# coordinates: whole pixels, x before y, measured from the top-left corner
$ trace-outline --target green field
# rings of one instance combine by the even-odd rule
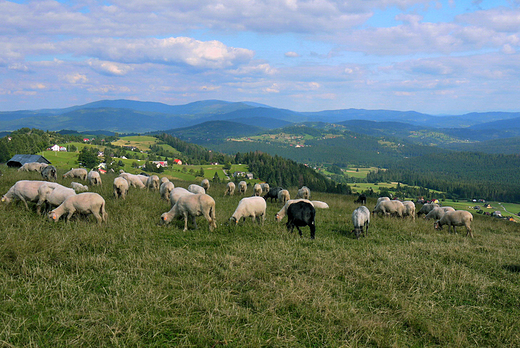
[[[216,201],[217,229],[211,233],[203,218],[197,218],[199,229],[183,232],[181,220],[166,226],[160,224],[160,215],[170,208],[154,191],[131,189],[126,200],[114,200],[112,193],[113,173],[102,176],[103,186],[92,188],[105,198],[109,221],[99,226],[90,218],[75,218],[70,222],[52,222],[19,204],[0,205],[0,314],[0,343],[6,347],[102,347],[125,346],[150,347],[267,347],[488,347],[517,346],[520,342],[520,257],[518,224],[475,214],[473,239],[467,237],[461,228],[456,236],[433,229],[433,223],[421,220],[373,217],[368,236],[357,240],[352,235],[351,213],[357,207],[350,196],[312,192],[312,199],[324,201],[331,207],[316,213],[316,240],[309,240],[309,228],[303,228],[304,238],[288,233],[283,223],[276,223],[273,218],[280,205],[267,203],[267,219],[263,227],[248,220],[233,227],[227,222],[242,197],[223,197],[225,184],[213,184],[208,192]],[[4,193],[19,179],[40,179],[37,173],[20,173],[3,165],[0,192]],[[192,182],[176,181],[174,185],[185,187]],[[72,180],[59,178],[59,182],[68,186]],[[367,207],[373,207],[376,198],[370,198]],[[297,188],[290,188],[292,196]]]

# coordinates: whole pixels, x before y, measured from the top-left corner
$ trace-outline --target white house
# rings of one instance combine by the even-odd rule
[[[49,148],[52,151],[67,151],[66,147],[60,146],[56,144]]]

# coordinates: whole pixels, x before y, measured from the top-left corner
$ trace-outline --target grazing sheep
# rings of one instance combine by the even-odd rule
[[[180,187],[175,187],[170,193],[170,203],[171,207],[173,207],[180,197],[187,195],[193,195],[195,194],[191,192],[184,188]]]
[[[466,236],[474,237],[472,231],[471,227],[471,223],[473,220],[473,216],[470,212],[463,210],[458,210],[454,211],[450,211],[445,213],[443,217],[435,222],[434,228],[438,230],[442,230],[443,225],[448,225],[448,232],[450,232],[450,227],[453,226],[453,233],[456,234],[456,226],[465,226],[467,231]]]
[[[33,171],[41,173],[41,172],[44,168],[48,166],[48,164],[37,162],[30,162],[22,165],[22,166],[17,170],[22,172],[24,171],[28,172]]]
[[[89,185],[96,186],[101,186],[102,184],[101,177],[99,172],[95,170],[90,170],[87,175],[87,180],[89,184]]]
[[[253,190],[253,195],[256,196],[260,196],[262,194],[262,190],[261,185],[257,183],[257,184],[254,185]],[[265,203],[265,200],[264,201]]]
[[[141,181],[144,185],[146,187],[149,176],[148,174],[144,173],[139,173],[141,174],[136,174],[136,175]]]
[[[416,208],[414,202],[410,201],[404,201],[402,202],[405,208],[403,216],[410,216],[415,222],[415,212]]]
[[[298,201],[303,201],[312,204],[315,208],[324,209],[328,209],[329,207],[327,203],[320,201],[312,201],[305,199],[290,199],[292,200],[288,200],[285,204],[275,216],[276,221],[279,222],[286,216],[287,212],[287,208],[293,203],[300,202]]]
[[[366,204],[367,198],[365,194],[360,194],[356,200],[355,199],[354,203]]]
[[[40,214],[41,210],[41,206],[45,204],[48,207],[56,207],[62,204],[64,200],[68,197],[76,194],[75,190],[71,188],[66,187],[59,184],[51,183],[53,184],[46,183],[41,185],[38,189],[38,201],[36,207],[37,214]]]
[[[108,215],[105,210],[105,201],[102,196],[96,193],[88,192],[77,194],[67,197],[62,204],[48,214],[49,219],[54,220],[56,223],[63,214],[67,213],[67,220],[68,222],[75,212],[86,215],[93,214],[100,225],[102,221],[106,222]]]
[[[247,190],[247,183],[244,181],[240,181],[238,185],[239,189],[239,193],[243,195],[245,195]]]
[[[429,213],[425,215],[424,219],[429,220],[429,219],[440,220],[445,213],[449,211],[455,211],[455,209],[451,207],[434,207]]]
[[[357,236],[355,237],[359,239],[360,235],[363,234],[363,236],[367,235],[370,221],[370,212],[367,207],[361,206],[354,210],[352,214],[352,220],[354,227],[353,233]]]
[[[167,201],[168,202],[170,202],[170,196],[171,192],[175,187],[173,183],[169,181],[161,184],[159,190],[161,198]]]
[[[261,184],[262,190],[262,192],[265,193],[269,192],[270,188],[269,184],[267,183],[263,183]]]
[[[71,182],[71,188],[73,188],[77,194],[78,193],[88,191],[88,186],[82,184],[77,182]]]
[[[159,190],[160,182],[160,178],[156,175],[152,175],[148,177],[145,186],[146,184],[147,189],[150,189],[155,191]]]
[[[380,197],[377,199],[376,206],[382,201],[390,201],[390,198],[385,196],[384,197]]]
[[[137,187],[141,189],[145,188],[145,185],[139,177],[140,176],[128,173],[122,173],[118,176],[122,177],[127,180],[129,184],[133,187]]]
[[[310,238],[315,240],[315,209],[313,205],[304,201],[300,201],[292,204],[287,208],[288,221],[286,224],[288,231],[292,233],[295,226],[298,231],[300,236],[302,236],[302,232],[300,227],[309,226],[310,228]]]
[[[171,181],[166,177],[161,177],[160,180],[160,184],[162,184],[166,182],[167,182]]]
[[[228,182],[226,187],[226,191],[224,192],[224,196],[229,195],[229,196],[233,196],[235,189],[235,184],[232,182]]]
[[[188,191],[189,191],[196,194],[204,194],[206,193],[204,188],[202,186],[195,184],[190,184],[188,187]]]
[[[372,214],[377,214],[382,213],[382,214],[387,216],[394,215],[401,217],[405,214],[405,207],[402,202],[395,200],[382,200],[379,204],[378,203],[372,212]]]
[[[42,169],[41,174],[42,178],[47,181],[57,181],[57,171],[56,167],[52,165],[49,165]]]
[[[113,184],[114,196],[116,199],[121,198],[125,201],[129,188],[129,183],[124,177],[120,176],[119,176],[115,178],[114,179]]]
[[[241,199],[235,211],[229,221],[236,223],[237,225],[241,218],[251,217],[254,222],[256,217],[263,226],[265,220],[266,208],[266,201],[262,197],[256,196],[252,196]]]
[[[206,178],[202,180],[200,186],[201,186],[207,191],[208,191],[210,187],[210,183],[208,179],[207,180]]]
[[[308,187],[304,186],[302,186],[297,192],[296,198],[309,199],[310,199],[310,190]]]
[[[8,191],[4,196],[3,194],[1,201],[9,204],[13,200],[21,200],[25,205],[26,209],[29,209],[27,202],[38,202],[38,189],[41,185],[45,184],[58,185],[57,183],[53,183],[45,181],[20,180],[15,183]]]
[[[74,168],[67,172],[68,173],[63,174],[63,178],[69,178],[67,177],[74,178],[78,178],[82,180],[87,180],[87,170],[83,168]]]
[[[188,218],[191,216],[194,228],[197,228],[196,221],[196,217],[202,215],[209,223],[209,228],[211,232],[216,228],[215,209],[215,202],[213,198],[206,194],[192,194],[180,197],[171,210],[161,215],[162,222],[166,224],[176,218],[184,217],[185,226],[183,231],[187,231]]]
[[[268,192],[263,198],[267,201],[268,198],[270,198],[270,202],[272,202],[273,198],[277,200],[278,200],[278,195],[281,190],[283,190],[283,188],[281,187],[277,187],[275,188],[271,188]]]
[[[417,213],[418,218],[419,217],[423,214],[427,214],[436,207],[440,207],[440,205],[435,203],[425,203]]]
[[[283,189],[279,191],[278,196],[278,202],[280,202],[282,206],[283,205],[289,200],[290,200],[290,195],[288,190]]]

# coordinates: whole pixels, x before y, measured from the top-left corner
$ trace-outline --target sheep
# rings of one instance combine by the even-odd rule
[[[297,192],[296,198],[309,199],[310,199],[310,190],[308,187],[304,186],[302,186]]]
[[[47,181],[57,181],[57,171],[56,167],[52,165],[49,165],[42,169],[41,174],[42,178]]]
[[[360,194],[356,200],[355,199],[354,203],[366,204],[367,200],[367,198],[365,194]]]
[[[229,195],[229,196],[233,196],[235,189],[235,184],[232,182],[228,182],[226,187],[226,191],[224,192],[224,196]]]
[[[434,224],[434,228],[438,230],[442,230],[443,225],[448,225],[448,232],[450,232],[450,227],[453,226],[453,233],[456,234],[456,226],[465,226],[467,231],[466,236],[470,235],[473,239],[473,233],[471,227],[471,223],[473,220],[473,216],[470,212],[463,210],[458,210],[454,211],[449,211],[445,213],[441,219],[437,220]]]
[[[29,162],[24,164],[17,170],[22,172],[25,171],[27,172],[34,171],[41,173],[41,172],[44,168],[48,166],[48,164],[37,162]]]
[[[136,177],[140,179],[141,181],[145,186],[146,187],[149,176],[148,174],[144,173],[139,173],[141,174],[136,174]]]
[[[93,214],[100,225],[102,221],[107,222],[108,215],[105,210],[105,201],[102,196],[96,193],[88,192],[84,192],[67,197],[62,204],[50,212],[48,214],[48,218],[57,222],[61,216],[67,213],[67,221],[70,221],[70,219],[75,212],[82,214]]]
[[[261,197],[257,196],[253,196],[241,199],[235,211],[231,217],[229,222],[233,222],[237,225],[241,218],[251,217],[254,222],[256,217],[263,226],[265,220],[266,208],[266,201]]]
[[[71,188],[73,188],[77,194],[78,193],[88,191],[88,186],[82,184],[77,182],[71,182]]]
[[[195,184],[190,184],[188,187],[188,191],[189,191],[196,194],[204,194],[206,193],[204,188],[202,186]]]
[[[429,213],[425,215],[424,219],[428,220],[431,219],[437,220],[441,219],[444,214],[449,211],[455,211],[455,209],[451,207],[434,207]]]
[[[169,199],[171,207],[176,203],[181,196],[189,195],[193,195],[195,194],[191,192],[184,188],[180,187],[175,187],[170,193],[170,199]]]
[[[286,216],[287,212],[287,208],[293,203],[295,203],[301,201],[307,202],[311,204],[316,208],[323,209],[328,209],[329,207],[327,203],[326,202],[318,201],[312,201],[304,199],[290,199],[292,200],[288,200],[285,204],[275,216],[275,221],[279,222]]]
[[[196,217],[202,215],[209,223],[209,228],[211,232],[216,228],[215,209],[215,202],[213,198],[206,194],[190,194],[179,197],[178,201],[173,206],[171,210],[161,215],[161,220],[164,224],[168,224],[172,220],[176,218],[184,217],[184,221],[185,223],[183,232],[187,230],[188,218],[191,217],[195,228],[197,228],[196,221]]]
[[[160,180],[160,184],[162,184],[166,182],[167,182],[171,181],[166,177],[161,177]]]
[[[101,178],[99,172],[94,170],[90,170],[87,175],[87,180],[89,184],[89,185],[96,186],[101,186],[102,184]]]
[[[146,184],[147,189],[150,189],[155,191],[159,190],[160,182],[160,178],[156,175],[152,175],[148,177],[147,178]]]
[[[368,234],[368,230],[370,221],[370,212],[366,206],[361,206],[354,210],[352,214],[352,220],[354,227],[353,233],[355,233],[357,239],[359,239],[360,235],[366,236]]]
[[[281,187],[277,187],[275,188],[271,188],[263,198],[267,201],[268,198],[270,198],[270,202],[272,202],[273,198],[277,200],[278,200],[278,195],[281,190],[283,190],[283,188]]]
[[[440,205],[435,203],[425,203],[417,213],[417,216],[421,217],[421,214],[427,214],[436,207],[440,207]]]
[[[52,183],[45,181],[20,180],[15,183],[8,191],[7,193],[3,195],[1,201],[9,204],[13,199],[17,200],[21,200],[25,205],[26,209],[29,209],[27,202],[38,202],[38,189],[41,185],[45,184],[58,185],[57,183]]]
[[[207,191],[208,191],[210,187],[210,183],[208,179],[206,178],[202,180],[200,186],[201,186]]]
[[[290,201],[290,195],[288,190],[283,189],[279,191],[278,196],[278,200],[283,206],[289,199]]]
[[[45,204],[52,207],[56,207],[62,204],[64,200],[68,197],[76,194],[75,190],[71,188],[66,187],[59,184],[50,184],[46,183],[41,185],[38,189],[38,201],[36,207],[37,214],[40,214],[42,205]]]
[[[122,173],[118,176],[125,178],[132,187],[137,187],[142,189],[145,188],[145,185],[140,178],[136,175],[128,173]]]
[[[376,206],[372,212],[372,214],[376,214],[381,213],[387,216],[392,215],[396,215],[402,218],[405,213],[405,207],[402,202],[395,200],[384,200],[377,204]]]
[[[255,184],[253,188],[253,192],[254,196],[260,196],[262,194],[262,190],[261,185],[257,183],[258,184]],[[265,203],[265,200],[264,201]]]
[[[292,233],[295,226],[298,231],[300,236],[302,236],[302,232],[300,227],[309,226],[310,228],[310,238],[315,240],[315,209],[313,205],[304,201],[300,201],[292,204],[287,208],[288,221],[286,224],[288,231]]]
[[[377,199],[376,206],[382,201],[390,201],[390,198],[385,196],[384,197],[380,197]]]
[[[74,178],[78,178],[82,180],[87,180],[87,170],[83,168],[74,168],[67,172],[68,173],[63,174],[63,178],[69,178],[67,177]]]
[[[261,184],[262,190],[262,192],[265,193],[269,192],[270,188],[269,184],[267,183],[263,183]]]
[[[240,181],[238,185],[239,189],[239,193],[243,195],[245,195],[247,190],[247,183],[244,181]]]
[[[402,202],[405,208],[403,216],[410,216],[415,222],[415,212],[416,208],[414,203],[411,201],[404,201]]]
[[[159,190],[161,198],[167,201],[168,202],[170,202],[170,196],[171,192],[175,187],[173,183],[169,181],[161,184]]]
[[[114,178],[113,184],[114,196],[116,199],[121,198],[124,200],[126,199],[126,196],[128,192],[130,184],[129,183],[124,177],[120,176]]]

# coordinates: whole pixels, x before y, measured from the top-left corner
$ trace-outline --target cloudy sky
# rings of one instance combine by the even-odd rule
[[[162,102],[173,105],[208,99],[235,101],[251,101],[298,111],[311,111],[350,108],[410,110],[433,114],[458,114],[477,111],[520,111],[520,0],[464,0],[458,1],[398,0],[68,0],[0,1],[0,111],[67,107],[104,99],[127,99]]]

